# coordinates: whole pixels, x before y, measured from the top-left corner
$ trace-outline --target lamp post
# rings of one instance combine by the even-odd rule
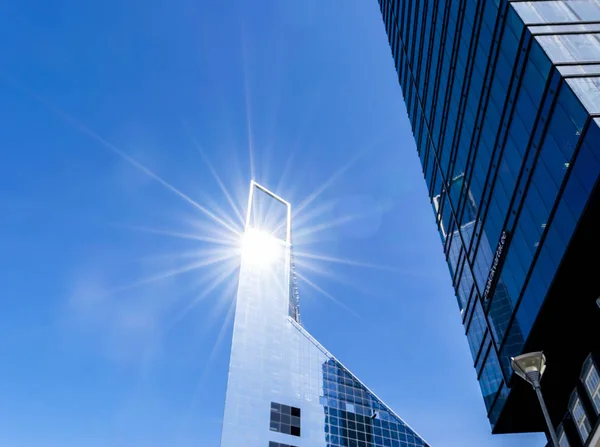
[[[558,447],[559,443],[540,389],[540,382],[546,368],[546,359],[543,352],[534,352],[524,354],[511,358],[511,366],[517,375],[527,382],[532,385],[536,393],[549,431],[553,446]]]

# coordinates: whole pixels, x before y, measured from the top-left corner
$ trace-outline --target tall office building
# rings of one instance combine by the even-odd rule
[[[384,447],[426,447],[428,444],[304,329],[300,323],[297,290],[295,286],[291,242],[290,205],[269,191],[252,182],[242,253],[222,435],[220,447]]]
[[[600,171],[600,0],[559,1],[451,0],[379,0],[389,41],[460,310],[493,433],[541,431],[546,427],[532,389],[511,372],[510,358],[523,352],[544,350],[549,363],[542,384],[554,426],[559,430],[562,445],[599,445],[600,382],[598,378],[600,311],[594,303],[600,292],[598,175]]]

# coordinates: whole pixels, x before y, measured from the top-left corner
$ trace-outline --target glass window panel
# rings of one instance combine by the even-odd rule
[[[555,227],[560,236],[560,240],[562,240],[565,245],[569,242],[578,220],[572,214],[567,203],[563,197],[560,201],[553,219],[551,230]],[[562,253],[564,253],[564,247],[560,247],[561,251],[557,252],[562,258]]]
[[[481,389],[488,412],[489,411],[499,388],[502,382],[502,374],[495,349],[492,347],[489,352],[486,362],[479,379]]]
[[[516,36],[520,36],[523,30],[524,26],[522,19],[519,16],[514,8],[509,8],[507,18],[507,25]]]
[[[528,247],[527,241],[520,225],[516,227],[511,244],[508,256],[513,255],[513,262],[515,262],[514,266],[513,275],[516,283],[520,289],[522,286],[527,272],[529,268],[532,257],[531,251]]]
[[[518,153],[523,156],[527,147],[530,135],[528,131],[523,125],[517,114],[515,115],[512,120],[509,131],[511,138],[513,144]]]
[[[530,134],[536,118],[539,102],[536,104],[531,98],[527,90],[527,84],[522,84],[526,86],[520,90],[516,103],[514,111],[516,115],[514,119],[518,116],[526,130],[528,134]]]
[[[536,36],[536,39],[544,49],[552,61],[556,63],[581,62],[593,62],[600,61],[600,45],[598,39],[600,34],[573,34],[571,35],[552,35]]]
[[[569,165],[566,158],[551,134],[547,134],[542,147],[538,161],[537,161],[534,173],[534,181],[537,185],[545,204],[550,208],[555,200],[556,194],[562,183],[564,177]]]
[[[594,1],[587,0],[587,1],[576,0],[572,0],[568,2],[568,6],[573,10],[580,20],[591,21],[600,21],[600,4]]]
[[[524,246],[528,254],[531,256],[535,253],[536,247],[534,244],[539,241],[539,237],[542,231],[542,229],[536,222],[532,216],[529,208],[527,205],[522,208],[521,215],[518,222],[519,228],[522,232],[524,236],[525,240]]]
[[[600,413],[600,376],[597,369],[596,365],[592,362],[590,362],[590,366],[588,371],[584,379],[584,384],[597,413]]]
[[[474,264],[474,269],[475,279],[479,290],[483,290],[489,274],[489,270],[493,256],[491,247],[486,234],[486,229],[482,233],[481,238]]]
[[[588,114],[576,96],[571,88],[564,84],[560,89],[558,101],[559,104],[575,127],[580,133],[583,129],[588,116]]]
[[[556,105],[552,117],[549,127],[549,133],[552,137],[563,154],[565,158],[566,162],[570,162],[571,158],[580,136],[580,131],[569,117],[561,105]]]
[[[467,336],[474,361],[481,345],[484,333],[485,323],[485,317],[482,309],[479,300],[476,300],[473,315],[469,327],[468,331]]]
[[[463,308],[467,305],[467,301],[473,285],[473,276],[469,266],[466,262],[463,269],[460,282],[460,286],[458,288],[458,297]]]
[[[512,323],[508,331],[504,345],[501,352],[499,360],[500,360],[502,368],[506,377],[510,376],[513,372],[510,363],[510,358],[521,354],[524,344],[524,339],[523,334],[516,318]]]
[[[568,78],[567,82],[581,101],[589,113],[600,113],[600,78]],[[597,45],[600,49],[600,42],[597,42]]]
[[[498,9],[498,7],[494,2],[490,1],[484,3],[485,7],[484,6],[483,17],[484,21],[492,26],[495,23]]]
[[[570,410],[575,424],[578,432],[584,444],[585,443],[589,435],[591,428],[590,422],[584,409],[580,399],[576,392],[575,392],[574,396],[571,401],[570,406]]]
[[[500,58],[496,66],[496,70],[503,70],[506,66],[506,72],[510,74],[512,72],[513,64],[516,62],[519,49],[519,40],[508,28],[502,39],[501,44],[500,54],[502,54],[509,63],[505,65],[501,64]]]
[[[582,32],[591,31],[595,31],[600,32],[600,24],[562,24],[560,25],[543,25],[531,26],[530,29],[533,34],[557,34]]]
[[[518,13],[526,24],[538,24],[559,22],[570,22],[578,20],[576,14],[560,1],[546,1],[536,2],[530,1],[528,2],[514,2],[510,4]]]
[[[541,105],[547,78],[547,74],[545,77],[534,64],[531,63],[527,64],[522,86],[521,88],[526,90],[529,95],[531,100],[535,105],[536,110]]]
[[[596,75],[600,75],[600,64],[592,64],[590,65],[573,65],[561,66],[557,67],[559,71],[563,76],[578,75],[583,74]]]
[[[587,201],[588,196],[577,177],[578,176],[570,176],[563,193],[563,198],[567,204],[573,216],[578,220]]]
[[[526,199],[526,206],[531,214],[533,223],[538,226],[537,230],[540,235],[542,232],[548,219],[549,213],[549,209],[547,208],[542,200],[538,191],[538,185],[532,182],[529,186]]]
[[[490,308],[488,312],[488,317],[491,321],[492,325],[492,333],[498,345],[502,342],[504,336],[514,308],[512,303],[517,300],[510,297],[510,292],[504,280],[505,275],[503,271],[496,285]]]

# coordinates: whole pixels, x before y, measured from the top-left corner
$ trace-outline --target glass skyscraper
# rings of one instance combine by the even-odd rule
[[[594,303],[600,292],[598,175],[600,171],[600,0],[561,1],[449,0],[379,0],[389,41],[462,318],[491,426],[495,433],[544,431],[544,423],[532,389],[512,375],[510,358],[526,351],[544,350],[549,364],[542,386],[555,427],[564,419],[582,420],[569,403],[572,390],[583,386],[581,369],[587,357],[599,353],[600,314]],[[590,421],[598,421],[598,412],[590,403],[591,393],[581,391]],[[571,438],[571,445],[586,444],[588,435]]]
[[[221,443],[221,447],[424,447],[428,444],[304,329],[300,323],[297,288],[295,287],[291,240],[290,205],[264,188],[252,182],[242,254]]]

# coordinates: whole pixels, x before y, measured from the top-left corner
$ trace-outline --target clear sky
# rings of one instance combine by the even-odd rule
[[[243,213],[251,176],[302,209],[295,215],[294,228],[299,260],[301,311],[305,327],[434,446],[544,446],[540,435],[492,436],[450,281],[376,0],[310,0],[34,1],[0,3],[0,285],[0,445],[13,447],[218,446],[225,391],[235,272],[235,249],[220,243],[233,237],[225,225],[242,230],[236,211]]]

